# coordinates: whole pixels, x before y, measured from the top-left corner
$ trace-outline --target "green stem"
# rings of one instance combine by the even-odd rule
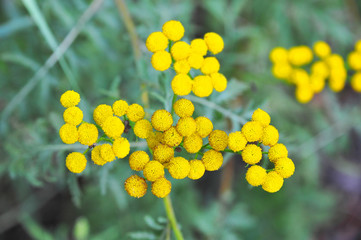
[[[174,114],[174,107],[173,106],[177,99],[178,95],[174,94],[172,101],[171,112],[172,118]]]
[[[176,218],[174,212],[171,200],[169,194],[167,197],[163,198],[164,202],[165,209],[167,214],[167,216],[171,224],[171,226],[174,232],[175,236],[177,240],[182,240],[184,239],[180,230],[179,230]]]
[[[268,154],[268,152],[262,152],[262,154]]]

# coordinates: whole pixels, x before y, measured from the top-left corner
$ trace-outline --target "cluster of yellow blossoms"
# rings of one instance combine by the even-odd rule
[[[159,71],[164,71],[172,67],[176,73],[171,83],[174,94],[181,96],[189,95],[192,91],[197,97],[208,97],[214,90],[221,92],[225,90],[227,86],[227,80],[225,76],[219,72],[220,64],[215,55],[222,51],[224,47],[224,43],[222,37],[216,33],[212,32],[206,33],[203,38],[197,38],[192,40],[190,44],[184,41],[180,41],[184,34],[184,26],[178,21],[172,20],[165,23],[162,28],[162,32],[154,32],[149,35],[146,41],[146,46],[149,51],[153,53],[151,60],[152,66]],[[213,55],[206,56],[209,51]],[[191,73],[198,76],[192,77]]]
[[[343,58],[341,55],[333,53],[330,47],[326,42],[319,41],[314,44],[312,49],[307,46],[296,46],[289,49],[288,50],[282,47],[277,47],[272,50],[270,54],[270,59],[273,64],[272,71],[274,76],[296,86],[295,97],[301,103],[306,103],[313,99],[314,94],[321,92],[324,88],[326,84],[326,80],[328,80],[329,86],[332,91],[338,92],[344,89],[347,79],[347,69]],[[348,56],[348,63],[350,68],[358,72],[351,77],[351,86],[356,92],[361,92],[361,41],[358,41],[355,45],[355,51],[350,53]],[[313,62],[313,55],[315,55],[319,58]],[[308,65],[312,63],[309,67],[304,65]],[[309,68],[309,72],[305,69]]]

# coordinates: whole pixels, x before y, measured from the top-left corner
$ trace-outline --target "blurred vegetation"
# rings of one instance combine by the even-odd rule
[[[205,115],[213,119],[216,128],[231,130],[241,129],[239,119],[222,113],[223,108],[247,119],[255,108],[262,107],[270,113],[274,125],[279,129],[281,142],[286,144],[296,165],[296,173],[277,194],[268,194],[259,189],[251,189],[244,179],[245,169],[241,159],[226,154],[227,161],[222,170],[215,173],[209,172],[198,182],[187,180],[174,182],[172,193],[176,214],[186,239],[361,239],[361,147],[361,118],[360,97],[348,88],[339,95],[325,90],[308,105],[297,104],[292,88],[271,77],[268,55],[274,46],[312,45],[316,40],[324,40],[331,44],[333,51],[345,56],[361,36],[361,2],[354,0],[271,1],[253,0],[203,1],[179,0],[109,1],[97,0],[59,1],[13,0],[0,0],[0,115],[1,119],[0,172],[2,193],[0,199],[0,239],[109,239],[166,239],[170,230],[161,201],[150,194],[140,200],[129,197],[123,189],[123,182],[131,173],[126,161],[113,163],[101,168],[90,166],[82,176],[71,175],[64,167],[65,157],[69,151],[85,149],[79,145],[68,146],[61,143],[57,133],[62,123],[62,107],[59,103],[60,94],[69,89],[80,91],[86,120],[90,120],[93,108],[99,103],[108,103],[120,98],[145,105],[149,113],[161,107],[168,108],[171,101],[170,82],[172,73],[158,73],[150,65],[150,54],[145,47],[144,41],[151,32],[160,30],[163,23],[171,19],[180,20],[186,28],[185,40],[200,36],[209,31],[218,32],[225,39],[225,51],[220,55],[221,71],[229,78],[229,87],[225,92],[214,94],[206,101],[197,101],[197,115]],[[55,65],[49,68],[46,61],[73,28],[79,34]]]

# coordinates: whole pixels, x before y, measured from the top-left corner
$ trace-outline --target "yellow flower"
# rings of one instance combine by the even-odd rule
[[[187,60],[183,59],[183,60],[176,61],[174,64],[174,69],[177,74],[188,74],[191,68],[189,62]]]
[[[262,136],[263,132],[263,128],[261,124],[261,123],[253,121],[252,121],[245,123],[241,130],[242,133],[246,138],[248,142],[254,142],[260,140]]]
[[[87,161],[84,155],[78,152],[71,152],[73,153],[68,154],[66,158],[66,166],[70,172],[77,173],[81,173],[86,167]]]
[[[153,161],[149,161],[144,167],[143,172],[144,176],[147,180],[152,182],[160,178],[164,177],[164,168],[162,164],[160,162],[152,160]]]
[[[111,106],[104,104],[100,104],[102,105],[97,106],[94,111],[93,114],[93,118],[96,123],[100,126],[103,124],[108,117],[113,116],[113,111]]]
[[[76,92],[72,90],[69,90],[67,91],[61,95],[60,101],[62,105],[66,108],[72,107],[77,105],[80,101],[80,95]]]
[[[200,56],[205,56],[207,54],[208,48],[206,43],[204,39],[197,38],[192,40],[190,45],[191,49],[191,52],[197,54],[202,55]]]
[[[138,104],[133,104],[129,106],[126,113],[129,120],[135,122],[140,120],[144,118],[145,114],[143,107]]]
[[[196,69],[200,69],[202,66],[204,61],[204,57],[200,54],[194,53],[190,53],[190,54],[187,60],[190,67]]]
[[[154,53],[155,52],[159,51],[164,50],[167,48],[169,41],[167,37],[161,32],[154,32],[150,34],[146,40],[146,46],[149,51]]]
[[[275,165],[275,171],[283,178],[288,178],[293,175],[293,174],[295,170],[295,166],[292,160],[286,157],[284,158],[282,158],[278,159]]]
[[[170,127],[168,130],[163,133],[163,137],[162,142],[163,144],[167,144],[168,146],[175,147],[179,145],[182,141],[183,137],[179,134],[175,127]]]
[[[211,32],[204,34],[204,39],[207,45],[208,49],[211,53],[216,54],[220,53],[223,49],[224,47],[224,43],[222,37],[216,33],[212,32]]]
[[[283,63],[278,63],[274,64],[272,68],[272,72],[273,76],[279,79],[286,80],[288,80],[291,74],[292,70],[292,69],[291,65],[286,62],[287,63],[285,63],[281,62]]]
[[[63,114],[63,118],[65,122],[70,124],[73,125],[77,126],[78,125],[82,122],[83,118],[83,112],[79,109],[81,108],[75,107],[70,107],[66,109]]]
[[[317,61],[313,63],[311,67],[311,75],[316,75],[320,77],[327,78],[329,75],[329,68],[325,61]]]
[[[219,73],[212,73],[210,75],[214,89],[219,92],[220,92],[224,91],[227,87],[227,80],[223,74]]]
[[[252,115],[252,121],[258,122],[264,127],[268,126],[270,124],[271,120],[271,118],[268,113],[259,108],[257,110],[256,109]]]
[[[351,69],[356,70],[356,71],[361,70],[361,52],[351,52],[348,56],[348,62]]]
[[[97,127],[93,124],[87,123],[83,123],[78,127],[79,141],[81,144],[89,146],[93,144],[97,141],[98,137],[98,131]]]
[[[173,120],[172,115],[166,110],[162,109],[160,110],[156,110],[153,114],[151,118],[151,122],[154,129],[158,131],[165,131],[169,129],[172,125],[173,124]]]
[[[290,76],[291,80],[295,85],[299,86],[303,86],[308,85],[310,81],[309,76],[309,75],[306,70],[298,68],[294,68],[296,69],[293,69]]]
[[[331,50],[330,46],[325,42],[323,41],[317,41],[313,46],[313,48],[315,55],[322,59],[330,55],[331,54]]]
[[[353,91],[360,92],[361,92],[361,72],[358,72],[354,74],[351,78],[351,87],[355,90]]]
[[[324,89],[325,85],[325,78],[322,77],[318,75],[311,75],[310,78],[310,86],[312,90],[314,93],[318,93],[322,91]]]
[[[164,163],[169,162],[174,156],[174,150],[173,148],[166,145],[160,144],[154,149],[153,156],[154,160],[158,161],[163,164]]]
[[[120,137],[122,138],[117,138],[113,143],[113,151],[116,157],[120,158],[124,158],[129,154],[130,150],[130,146],[129,142],[126,138]]]
[[[123,123],[118,117],[112,116],[110,117],[109,117],[103,122],[102,127],[102,128],[104,132],[109,138],[114,138],[112,139],[119,138],[124,131],[124,127],[125,128]]]
[[[201,148],[203,144],[203,141],[201,137],[196,133],[193,134],[187,137],[185,137],[183,142],[183,146],[189,154],[190,153],[197,153]]]
[[[361,52],[361,40],[358,40],[355,44],[355,50],[359,52]]]
[[[307,46],[297,46],[289,49],[288,54],[288,58],[290,63],[295,66],[301,66],[310,63],[313,59],[313,54],[311,49]]]
[[[178,132],[181,136],[189,136],[193,134],[196,130],[196,124],[195,120],[191,117],[183,117],[185,118],[180,118],[176,126],[176,128]]]
[[[132,175],[127,179],[126,180],[124,184],[125,188],[125,189],[129,195],[136,198],[140,198],[144,196],[145,195],[147,191],[147,187],[148,187],[146,182],[145,179],[136,175]]]
[[[101,146],[103,145],[98,145],[96,146],[95,146],[91,152],[91,159],[94,163],[94,164],[102,166],[106,163],[108,162],[102,158],[101,155]]]
[[[270,161],[274,163],[275,163],[279,160],[278,159],[287,157],[288,155],[288,151],[284,144],[279,143],[277,144],[276,144],[269,149],[268,156]]]
[[[200,160],[194,159],[196,160],[192,160],[189,162],[190,166],[190,170],[188,176],[189,179],[195,180],[199,179],[204,175],[205,171],[205,167],[202,161]]]
[[[174,20],[170,20],[163,24],[162,31],[167,38],[173,41],[177,41],[181,39],[183,37],[184,33],[184,28],[181,22]]]
[[[206,152],[205,152],[202,158],[202,161],[207,171],[215,171],[219,169],[222,166],[223,162],[223,157],[221,153],[212,149]]]
[[[261,140],[263,144],[267,146],[271,146],[275,145],[278,141],[279,139],[279,135],[278,131],[274,126],[270,125],[268,125],[268,126],[264,128],[263,133],[262,139]]]
[[[61,140],[66,144],[72,144],[78,141],[79,135],[78,136],[78,131],[76,127],[76,126],[66,123],[60,128],[59,133]]]
[[[175,112],[178,116],[182,118],[183,117],[191,117],[195,109],[193,104],[190,100],[182,98],[176,101],[173,106]]]
[[[144,151],[135,151],[137,152],[133,152],[129,157],[129,165],[132,170],[138,171],[142,171],[147,163],[148,163],[150,159],[148,154]]]
[[[213,125],[211,121],[206,117],[202,116],[195,118],[196,124],[196,130],[197,134],[203,138],[205,138],[211,133],[213,129]]]
[[[312,86],[306,85],[304,86],[300,86],[296,88],[295,94],[297,101],[304,104],[310,102],[308,101],[312,100],[314,93],[311,87]]]
[[[343,90],[345,86],[346,80],[346,78],[340,77],[342,78],[330,77],[329,82],[329,86],[331,90],[335,92],[339,92]]]
[[[171,191],[171,182],[167,180],[167,179],[163,177],[158,179],[152,183],[152,191],[153,195],[154,195],[159,198],[163,198],[167,196]]]
[[[344,66],[344,62],[343,57],[338,54],[331,54],[331,55],[327,57],[324,59],[328,66],[331,68],[343,67]]]
[[[257,164],[262,158],[262,149],[258,146],[254,144],[249,144],[243,149],[242,154],[243,161],[247,163],[248,164],[252,164],[250,165]]]
[[[164,71],[168,69],[171,66],[172,60],[170,53],[166,51],[162,50],[163,51],[158,51],[153,54],[151,58],[151,63],[154,69],[158,71]]]
[[[112,148],[112,145],[111,145],[107,143],[102,145],[101,144],[100,153],[101,158],[108,162],[113,162],[111,161],[115,160],[115,155]]]
[[[276,192],[280,190],[282,186],[284,181],[282,177],[277,173],[274,171],[272,171],[267,174],[265,181],[262,185],[262,188],[266,191],[272,193]]]
[[[203,64],[200,69],[202,73],[208,75],[208,74],[217,73],[219,71],[220,67],[220,65],[217,59],[218,58],[212,57],[206,57],[203,62]]]
[[[212,148],[217,151],[222,151],[227,147],[228,143],[228,136],[226,132],[219,130],[215,130],[211,132],[208,139],[209,139],[209,143]]]
[[[152,125],[148,120],[144,119],[137,121],[134,127],[134,134],[138,137],[144,139],[148,138],[152,131],[153,130]]]
[[[175,61],[177,61],[181,60],[186,59],[189,57],[191,50],[191,49],[189,44],[183,41],[178,41],[173,44],[171,48],[171,54]]]
[[[257,165],[252,165],[247,171],[246,175],[246,179],[249,184],[253,186],[259,186],[263,184],[265,182],[267,175],[266,169],[263,168]]]
[[[200,75],[195,77],[193,82],[193,86],[192,90],[195,95],[199,97],[207,97],[211,94],[213,90],[213,86],[211,78],[209,76],[201,75]]]
[[[128,107],[129,107],[127,102],[123,100],[118,100],[114,102],[112,106],[113,111],[116,116],[121,117],[126,114]]]
[[[247,139],[245,137],[240,131],[235,131],[237,132],[230,133],[228,139],[228,147],[234,152],[238,152],[244,149],[247,143]]]
[[[182,157],[175,157],[170,160],[170,164],[169,165],[168,170],[171,176],[175,179],[182,179],[188,176],[188,175],[190,171],[190,166],[189,161]]]
[[[163,133],[159,132],[154,132],[150,133],[150,134],[146,140],[149,148],[152,150],[154,150],[156,146],[160,144],[160,140],[161,141],[163,137]]]
[[[176,74],[172,80],[171,85],[174,94],[181,96],[187,95],[191,92],[193,84],[193,82],[189,76],[185,74]]]
[[[271,50],[269,57],[272,63],[273,62],[275,64],[281,63],[283,64],[287,63],[288,59],[288,52],[285,48],[281,47],[276,47]]]

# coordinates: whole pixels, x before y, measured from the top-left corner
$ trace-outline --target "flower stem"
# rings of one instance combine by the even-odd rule
[[[171,112],[172,118],[174,114],[174,107],[173,106],[177,99],[178,95],[174,94],[172,101]]]
[[[167,197],[163,198],[164,202],[165,209],[172,228],[174,232],[175,236],[177,240],[182,240],[184,239],[180,230],[179,230],[176,218],[174,212],[171,200],[169,194]]]

